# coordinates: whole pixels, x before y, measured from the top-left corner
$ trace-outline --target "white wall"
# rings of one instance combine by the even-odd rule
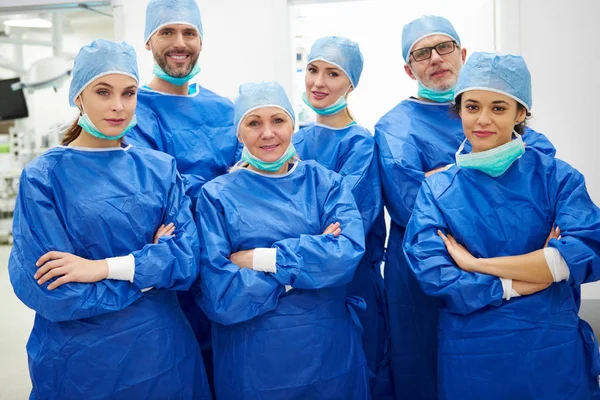
[[[600,55],[595,44],[600,36],[600,26],[597,19],[600,14],[600,2],[593,0],[509,0],[503,5],[509,8],[499,15],[498,25],[508,32],[518,30],[519,35],[508,39],[497,50],[520,53],[525,59],[532,75],[533,101],[531,126],[546,135],[557,148],[557,157],[567,161],[584,174],[591,198],[600,205],[600,101],[598,97],[600,89],[597,70],[600,65]],[[583,296],[587,298],[600,298],[600,283],[583,286]]]
[[[364,57],[364,67],[360,82],[355,91],[348,98],[349,106],[353,114],[361,124],[371,130],[380,117],[401,101],[412,95],[416,95],[417,84],[404,73],[401,41],[402,27],[410,21],[423,15],[434,14],[446,17],[453,23],[461,39],[462,44],[469,52],[481,50],[493,51],[494,42],[494,0],[469,1],[465,0],[426,0],[408,2],[393,0],[368,0],[325,4],[301,5],[292,7],[293,16],[303,15],[302,20],[295,20],[293,25],[294,33],[303,37],[296,37],[296,46],[304,46],[309,51],[314,40],[322,36],[331,35],[345,36],[358,42]],[[295,77],[294,104],[296,108],[302,107],[300,96],[304,90],[303,71]]]

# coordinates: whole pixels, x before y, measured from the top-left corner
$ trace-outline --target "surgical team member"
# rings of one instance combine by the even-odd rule
[[[392,219],[385,266],[385,286],[388,306],[391,347],[391,362],[396,399],[436,399],[437,353],[437,325],[439,310],[439,299],[423,294],[400,249],[417,193],[424,179],[454,162],[454,155],[464,138],[460,119],[450,112],[454,90],[462,65],[466,58],[466,49],[462,48],[460,38],[449,21],[439,16],[424,16],[411,22],[404,27],[402,37],[403,57],[406,63],[404,69],[409,77],[418,82],[417,96],[403,101],[381,118],[375,128],[375,135],[381,167],[381,175],[385,205]],[[546,154],[554,155],[555,149],[544,136],[528,128],[524,128],[523,137],[529,147],[535,148]]]
[[[456,165],[425,180],[417,198],[413,213],[406,230],[404,245],[409,264],[425,293],[442,300],[439,324],[439,399],[558,399],[587,400],[598,387],[598,343],[589,325],[578,317],[581,284],[600,280],[600,210],[589,197],[583,176],[567,163],[526,147],[516,127],[523,123],[532,105],[531,78],[524,60],[517,56],[474,53],[466,63],[457,84],[455,96],[466,138],[472,149],[468,154],[461,147],[456,154]]]
[[[127,141],[137,146],[147,147],[164,152],[174,157],[179,171],[186,181],[186,192],[192,201],[192,212],[203,184],[224,173],[238,160],[240,148],[233,126],[233,105],[231,101],[195,83],[189,83],[200,71],[198,59],[203,43],[203,31],[200,12],[195,0],[151,0],[147,5],[144,37],[147,49],[152,51],[155,63],[153,79],[139,90],[136,114],[139,123],[126,136]],[[182,291],[178,297],[201,346],[210,382],[212,373],[212,360],[210,340],[210,323],[200,309],[195,305],[192,295]]]
[[[216,397],[222,399],[369,399],[368,371],[360,340],[360,327],[350,304],[365,305],[360,298],[347,298],[347,287],[364,252],[363,224],[349,185],[337,174],[312,161],[298,161],[291,141],[294,125],[294,113],[282,86],[273,82],[242,84],[235,106],[235,124],[244,147],[242,160],[229,174],[218,177],[204,186],[197,205],[196,220],[202,233],[201,303],[209,318],[216,322],[213,326],[213,339]]]
[[[9,274],[16,295],[37,314],[27,346],[33,399],[198,399],[210,399],[210,393],[198,344],[172,290],[187,290],[197,277],[199,252],[197,231],[190,210],[190,204],[172,158],[162,153],[124,145],[121,138],[134,125],[138,76],[135,52],[128,44],[97,40],[81,49],[75,60],[69,95],[70,104],[81,109],[80,117],[67,131],[62,145],[49,150],[31,162],[22,172],[13,223],[14,244],[9,261]]]
[[[383,389],[381,380],[389,382],[389,372],[378,371],[383,367],[387,332],[385,321],[383,282],[380,267],[383,257],[386,232],[378,164],[373,136],[367,129],[358,125],[347,108],[346,97],[358,84],[363,67],[363,57],[357,43],[342,37],[329,36],[316,40],[309,55],[305,79],[306,91],[303,97],[304,102],[317,113],[317,124],[298,131],[293,137],[293,144],[301,159],[314,160],[328,169],[341,174],[350,185],[362,218],[366,239],[366,250],[349,286],[349,294],[363,298],[368,308],[357,312],[364,330],[362,341],[369,368],[373,374],[380,375],[377,386],[372,382],[374,396],[379,395]]]

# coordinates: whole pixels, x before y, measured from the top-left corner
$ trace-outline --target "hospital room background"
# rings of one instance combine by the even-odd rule
[[[241,82],[275,80],[282,84],[292,101],[300,127],[314,122],[316,116],[301,101],[307,55],[314,40],[325,35],[347,36],[359,43],[365,59],[361,84],[348,102],[358,122],[372,131],[377,120],[400,101],[416,93],[416,84],[405,75],[401,52],[402,25],[424,14],[442,15],[452,21],[469,55],[478,50],[523,55],[530,69],[533,81],[533,102],[531,127],[547,136],[557,149],[557,157],[565,160],[584,174],[589,192],[596,204],[600,204],[600,109],[598,73],[600,58],[596,43],[600,35],[600,2],[593,0],[428,0],[413,1],[383,0],[198,0],[204,26],[203,48],[199,60],[201,71],[195,80],[202,85],[233,100]],[[7,267],[12,240],[11,225],[20,172],[26,163],[59,141],[57,128],[76,117],[76,109],[68,107],[69,74],[74,56],[80,47],[97,38],[129,42],[137,51],[141,83],[151,79],[153,59],[143,42],[145,0],[120,0],[71,2],[58,0],[0,0],[0,400],[25,398],[30,390],[25,344],[32,326],[34,313],[16,298],[9,281]],[[600,283],[584,285],[581,315],[600,333]]]

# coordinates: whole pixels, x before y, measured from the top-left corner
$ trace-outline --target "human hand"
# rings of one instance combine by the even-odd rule
[[[34,276],[40,286],[51,279],[57,277],[61,276],[49,285],[47,289],[52,290],[68,282],[93,283],[100,281],[108,277],[108,264],[106,260],[90,260],[79,257],[69,253],[52,251],[45,254],[37,260],[36,265],[39,268]]]
[[[241,251],[231,254],[230,259],[231,262],[237,265],[241,268],[253,269],[253,263],[254,249],[250,250]]]
[[[169,223],[169,224],[165,226],[164,224],[161,225],[155,234],[154,238],[153,239],[153,244],[157,244],[160,238],[166,236],[172,236],[175,229],[175,227],[174,223]]]
[[[561,236],[560,233],[560,229],[557,225],[556,228],[553,228],[550,233],[545,242],[544,248],[548,247],[548,243],[549,243],[551,239],[556,239],[560,240]]]
[[[331,224],[327,227],[323,233],[323,235],[332,234],[335,236],[333,237],[338,237],[341,233],[342,232],[341,227],[339,222],[334,222],[336,223]]]
[[[441,237],[448,252],[458,267],[465,271],[470,272],[477,272],[476,269],[478,259],[471,255],[471,253],[462,245],[455,240],[451,234],[444,235],[439,229],[437,234]]]

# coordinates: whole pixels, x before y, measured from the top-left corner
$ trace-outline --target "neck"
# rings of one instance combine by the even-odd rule
[[[79,136],[68,145],[75,147],[92,148],[113,148],[121,146],[121,139],[109,140],[98,138],[90,134],[86,131],[82,130]]]
[[[317,123],[334,128],[342,128],[348,126],[354,120],[350,116],[349,112],[347,108],[346,108],[335,114],[331,115],[321,115],[317,114]]]
[[[174,85],[155,76],[148,84],[149,87],[156,91],[169,94],[178,95],[189,95],[189,82],[187,82],[183,85],[179,86]]]
[[[290,170],[289,169],[290,162],[286,162],[278,171],[272,172],[261,170],[251,165],[246,166],[250,170],[261,173],[261,174],[272,175],[281,175],[286,173]]]

